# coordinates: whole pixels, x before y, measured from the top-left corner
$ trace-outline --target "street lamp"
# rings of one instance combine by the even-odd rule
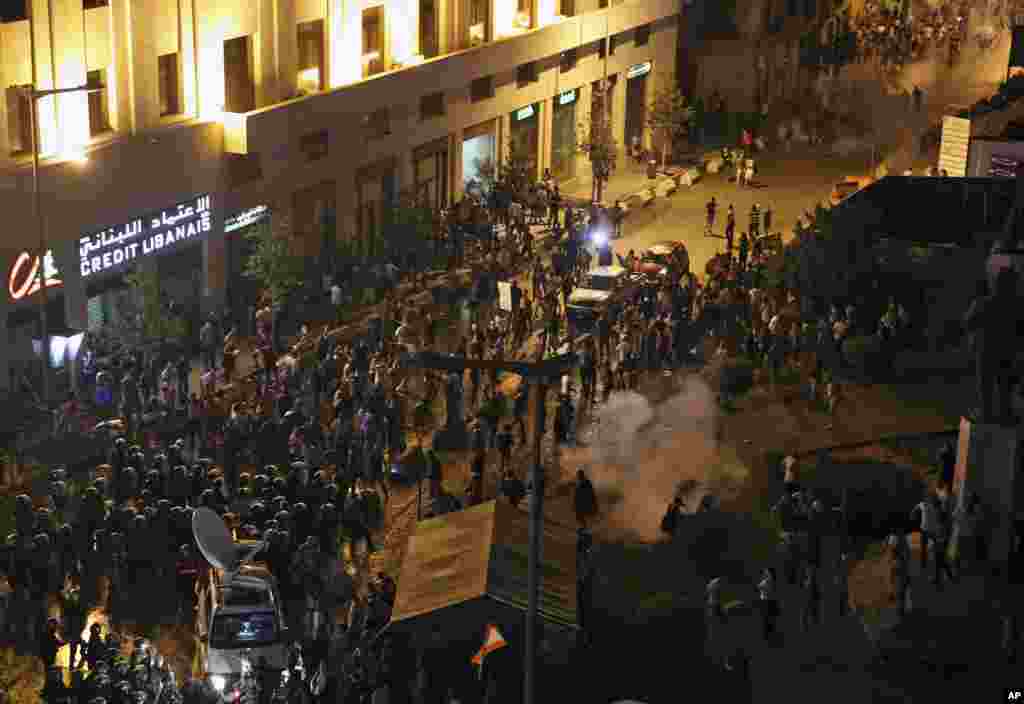
[[[33,211],[37,229],[39,251],[37,260],[40,291],[40,334],[42,363],[41,396],[44,404],[50,400],[49,377],[49,358],[50,338],[47,317],[48,296],[47,291],[47,272],[46,261],[47,245],[40,200],[39,173],[40,147],[38,105],[39,100],[51,96],[73,93],[91,93],[103,90],[103,86],[99,84],[92,85],[88,84],[65,88],[55,89],[37,90],[33,84],[24,91],[31,102],[30,117],[32,140]],[[88,158],[82,153],[71,155],[70,159],[78,163],[84,163]]]

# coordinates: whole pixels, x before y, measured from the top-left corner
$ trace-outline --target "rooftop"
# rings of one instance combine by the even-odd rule
[[[876,237],[934,244],[949,244],[967,247],[984,245],[994,232],[1001,231],[1012,210],[1017,187],[1015,180],[1002,178],[887,176],[872,183],[841,201],[834,209],[836,216],[854,219]]]

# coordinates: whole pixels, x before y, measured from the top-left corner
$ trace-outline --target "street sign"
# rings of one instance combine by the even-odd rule
[[[966,176],[968,151],[969,147],[971,124],[971,119],[948,116],[944,116],[943,121],[938,167],[940,171],[945,170],[949,176],[962,177]]]

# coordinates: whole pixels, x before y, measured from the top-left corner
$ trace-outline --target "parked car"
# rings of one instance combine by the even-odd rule
[[[653,244],[641,253],[637,267],[638,271],[649,276],[666,276],[673,263],[685,274],[689,272],[690,265],[688,251],[684,243],[677,240],[665,240]]]

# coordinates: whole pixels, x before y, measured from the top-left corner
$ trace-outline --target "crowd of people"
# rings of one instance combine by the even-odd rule
[[[254,662],[249,674],[262,703],[273,695],[358,703],[386,701],[388,691],[411,684],[397,680],[387,625],[398,585],[385,573],[370,576],[366,556],[376,550],[394,479],[428,480],[427,517],[485,501],[488,486],[496,486],[500,499],[519,504],[531,489],[514,451],[527,445],[528,384],[509,390],[496,369],[449,373],[405,368],[408,353],[426,350],[473,360],[539,359],[571,348],[579,357],[579,373],[563,377],[550,429],[556,446],[573,442],[580,420],[617,390],[637,388],[645,374],[661,374],[696,356],[707,334],[720,356],[741,354],[776,377],[787,365],[806,378],[809,402],[823,402],[835,417],[842,395],[832,373],[845,364],[845,342],[854,335],[875,335],[894,345],[914,334],[914,320],[896,300],[801,300],[785,275],[781,286],[767,287],[773,208],[753,206],[746,230],[736,236],[736,213],[730,204],[724,219],[724,249],[703,272],[691,272],[684,258],[671,257],[662,272],[645,277],[586,325],[570,314],[569,298],[595,264],[612,263],[607,238],[619,228],[615,209],[573,207],[548,178],[526,188],[501,183],[481,197],[468,197],[442,214],[434,246],[447,257],[448,273],[473,261],[469,290],[450,285],[451,317],[435,317],[438,306],[423,312],[397,283],[401,269],[393,262],[379,273],[391,283],[366,327],[341,331],[309,322],[285,345],[271,301],[262,299],[249,311],[251,336],[238,331],[228,318],[209,318],[197,331],[202,370],[198,389],[192,385],[192,351],[108,349],[102,338],[86,340],[81,383],[109,446],[106,461],[87,473],[53,470],[46,507],[24,494],[16,499],[16,529],[4,542],[0,567],[13,591],[6,627],[17,645],[35,648],[48,674],[45,700],[111,704],[179,696],[197,702],[216,695],[200,679],[177,686],[165,663],[137,643],[126,670],[116,659],[120,642],[92,626],[81,640],[91,610],[105,612],[112,634],[121,630],[132,603],[155,580],[174,583],[176,622],[190,628],[206,571],[191,530],[192,513],[201,506],[219,513],[238,538],[263,542],[261,555],[290,604],[299,604],[305,618],[286,679]],[[471,476],[463,492],[452,493],[440,455],[412,440],[429,424],[443,388],[449,427],[467,422]],[[591,526],[599,507],[593,486],[580,470],[575,489],[583,639],[588,640]],[[806,584],[809,605],[820,591],[820,545],[794,527],[786,577]],[[784,524],[821,525],[837,513],[806,492],[799,492],[792,465],[780,511]],[[337,602],[323,567],[329,557],[347,560],[362,577],[347,606]],[[421,658],[413,685],[426,702],[450,698],[453,684]],[[352,305],[357,291],[342,277],[325,281],[321,295],[339,311]],[[67,642],[72,684],[62,685],[53,674],[57,650]],[[758,586],[763,602],[773,603],[775,573],[769,570]],[[677,496],[661,525],[672,534],[683,506]],[[708,587],[711,622],[721,617],[718,585]],[[717,202],[707,204],[707,234],[716,236]],[[765,637],[774,633],[778,609],[765,608]],[[629,271],[641,271],[640,258],[632,251],[619,262]],[[63,416],[68,421],[82,414],[72,396]],[[509,284],[508,305],[499,304],[498,282]],[[538,227],[548,231],[546,257],[537,243]],[[403,271],[412,275],[422,268],[413,256]],[[845,561],[831,578],[845,580]],[[413,275],[413,291],[425,284]]]

